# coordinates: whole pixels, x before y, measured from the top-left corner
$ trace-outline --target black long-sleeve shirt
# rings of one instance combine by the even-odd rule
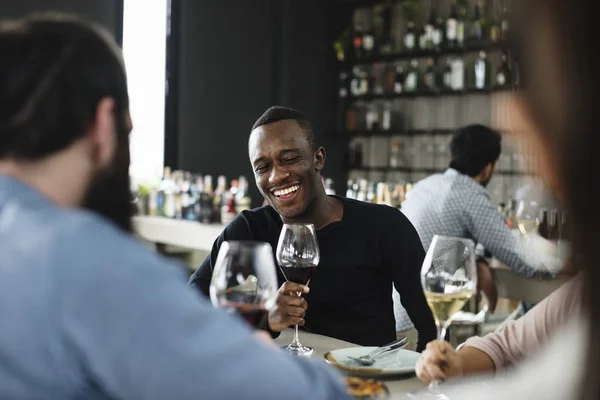
[[[310,281],[310,293],[304,295],[309,306],[305,318],[305,330],[365,346],[379,346],[395,340],[396,336],[392,296],[392,282],[400,294],[402,303],[419,333],[418,351],[424,349],[425,345],[436,337],[436,328],[432,314],[426,302],[420,281],[420,270],[425,254],[417,232],[407,218],[398,209],[343,198],[339,198],[343,204],[343,217],[341,221],[332,223],[317,232],[320,255],[320,262]],[[228,240],[251,240],[269,242],[275,252],[283,222],[273,207],[267,206],[253,210],[241,212],[225,229],[215,242],[211,253],[189,281],[198,286],[204,294],[208,296],[213,267],[222,242]],[[283,284],[285,279],[281,271],[277,269],[279,284]]]

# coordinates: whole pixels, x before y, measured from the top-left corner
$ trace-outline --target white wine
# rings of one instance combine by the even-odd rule
[[[537,230],[539,223],[537,220],[530,220],[518,219],[518,223],[519,229],[522,235],[525,237],[529,236],[529,235]]]
[[[473,293],[474,292],[466,290],[455,293],[447,294],[425,291],[425,296],[428,304],[431,309],[436,322],[438,325],[442,325],[457,312],[461,310],[468,300],[472,297]]]

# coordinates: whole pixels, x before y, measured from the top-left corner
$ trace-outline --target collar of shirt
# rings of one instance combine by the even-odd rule
[[[17,179],[12,177],[0,174],[0,205],[5,202],[9,202],[17,198],[19,203],[26,201],[30,203],[45,204],[49,204],[50,200],[46,199],[42,194],[32,187]]]
[[[474,181],[473,178],[465,174],[463,174],[453,168],[449,168],[444,172],[444,176],[448,177],[454,180],[460,181],[461,184],[467,186],[468,188],[486,195],[489,196],[487,189],[482,185]]]

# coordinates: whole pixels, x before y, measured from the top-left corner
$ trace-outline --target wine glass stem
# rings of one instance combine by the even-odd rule
[[[292,344],[292,345],[298,347],[301,345],[299,339],[299,329],[298,325],[295,325],[295,331],[294,338]]]
[[[447,332],[448,324],[444,321],[439,321],[437,324],[438,338],[439,340],[444,341]],[[437,393],[439,389],[440,380],[434,380],[429,383],[428,389],[430,392]]]

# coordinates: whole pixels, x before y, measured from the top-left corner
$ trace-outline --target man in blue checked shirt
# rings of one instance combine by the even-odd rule
[[[347,399],[342,379],[325,365],[291,356],[256,339],[244,323],[214,309],[189,288],[182,269],[144,247],[130,233],[131,198],[128,175],[129,163],[128,133],[131,129],[125,73],[118,45],[100,28],[69,16],[45,15],[0,24],[0,273],[0,399],[283,399]]]
[[[559,259],[544,256],[531,251],[526,251],[524,244],[515,237],[507,226],[502,215],[497,211],[497,207],[491,200],[486,188],[492,177],[501,152],[501,134],[483,125],[470,125],[457,130],[454,134],[451,143],[451,166],[442,174],[436,174],[419,181],[408,195],[402,206],[402,211],[414,225],[427,251],[435,234],[441,235],[468,238],[481,245],[496,258],[508,266],[515,272],[528,278],[551,278],[561,270],[562,264]],[[480,284],[483,290],[487,286],[492,294],[487,296],[490,301],[490,311],[495,307],[495,298],[489,299],[495,292],[489,269],[480,264]],[[410,323],[403,312],[395,294],[395,308],[398,330],[410,329]]]

